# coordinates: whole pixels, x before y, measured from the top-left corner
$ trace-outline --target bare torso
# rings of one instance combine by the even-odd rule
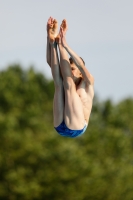
[[[86,122],[88,123],[89,121],[91,111],[92,107],[93,100],[94,94],[94,89],[93,85],[89,84],[88,86],[85,81],[82,79],[80,83],[77,87],[77,92],[81,100],[83,107],[84,117]]]

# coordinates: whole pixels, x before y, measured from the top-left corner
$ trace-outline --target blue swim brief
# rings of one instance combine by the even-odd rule
[[[61,135],[67,137],[72,137],[70,138],[76,137],[81,135],[86,131],[87,127],[87,123],[85,121],[85,125],[83,129],[77,130],[72,130],[67,127],[64,121],[63,119],[63,121],[58,127],[54,127],[57,132]]]

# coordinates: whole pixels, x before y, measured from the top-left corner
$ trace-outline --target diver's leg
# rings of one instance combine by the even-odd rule
[[[58,54],[57,49],[57,45],[55,41],[55,37],[57,36],[57,31],[58,25],[56,20],[53,20],[53,22],[51,22],[53,26],[48,28],[48,36],[50,45],[51,53],[51,58],[50,62],[51,66],[51,70],[54,82],[55,89],[53,105],[53,109],[54,123],[54,127],[56,127],[60,125],[60,122],[61,124],[63,120],[64,108],[64,92],[62,79],[60,71],[59,62]]]
[[[60,66],[63,79],[64,90],[65,94],[65,105],[64,116],[64,120],[68,128],[77,130],[78,129],[82,129],[84,126],[85,121],[84,116],[82,103],[80,98],[76,90],[76,86],[73,80],[72,73],[68,57],[68,54],[64,48],[61,44],[59,36],[58,36],[57,40],[58,42],[60,54]],[[61,26],[65,29],[67,30],[67,24],[63,21]]]
[[[46,59],[49,66],[51,67],[51,46],[49,42],[49,35],[48,35],[50,27],[51,28],[53,28],[53,19],[54,18],[50,17],[47,22],[46,28],[47,32],[47,39],[46,52]]]
[[[46,53],[46,59],[49,66],[51,67],[51,47],[49,43],[49,38],[47,36],[47,40]]]

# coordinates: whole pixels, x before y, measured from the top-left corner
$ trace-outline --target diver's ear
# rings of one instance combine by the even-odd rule
[[[82,73],[80,72],[81,77],[82,75]]]

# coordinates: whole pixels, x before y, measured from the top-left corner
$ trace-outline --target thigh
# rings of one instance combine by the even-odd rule
[[[56,127],[60,125],[62,123],[64,115],[64,91],[63,84],[60,84],[60,86],[56,86],[55,89],[54,97],[53,106],[53,111],[54,123],[54,127]]]
[[[80,98],[78,94],[77,93],[74,82],[70,79],[68,84],[66,89],[66,87],[64,87],[65,93],[65,102],[64,119],[66,124],[68,128],[76,130],[78,129],[82,129],[84,126],[85,121],[84,117],[83,106]]]

